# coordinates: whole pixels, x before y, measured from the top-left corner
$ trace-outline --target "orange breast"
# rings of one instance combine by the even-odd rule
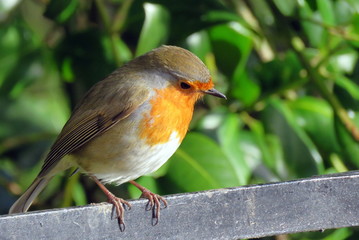
[[[154,98],[149,101],[152,107],[150,112],[145,114],[142,122],[140,125],[140,137],[146,141],[150,145],[154,145],[168,142],[172,133],[176,131],[181,142],[187,133],[189,124],[192,118],[194,105],[200,94],[198,93],[186,93],[178,89],[174,86],[170,86],[163,89],[157,89]]]

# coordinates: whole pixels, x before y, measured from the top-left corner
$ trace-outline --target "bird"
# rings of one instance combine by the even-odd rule
[[[118,185],[128,182],[136,186],[142,193],[141,197],[149,199],[145,209],[153,209],[154,226],[158,223],[161,206],[167,207],[167,201],[134,181],[141,176],[152,173],[162,166],[174,153],[180,145],[188,130],[196,101],[205,95],[210,95],[221,98],[226,99],[224,94],[215,89],[209,70],[198,57],[186,49],[175,46],[164,45],[135,58],[113,72],[109,76],[93,85],[75,107],[70,117],[47,154],[42,167],[38,175],[29,187],[11,207],[9,214],[26,212],[36,197],[57,173],[73,167],[92,178],[105,194],[116,211],[121,231],[125,230],[124,211],[131,208],[131,204],[121,198],[117,197],[106,188],[104,184],[110,183]]]

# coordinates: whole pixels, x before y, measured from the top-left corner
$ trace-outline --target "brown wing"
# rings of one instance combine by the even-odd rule
[[[109,129],[117,123],[128,116],[148,99],[149,91],[145,88],[136,86],[130,81],[125,81],[120,84],[118,80],[114,79],[109,79],[100,82],[93,86],[80,103],[75,109],[70,118],[62,130],[47,156],[38,177],[45,176],[48,172],[52,170],[63,157],[79,148],[95,137]]]

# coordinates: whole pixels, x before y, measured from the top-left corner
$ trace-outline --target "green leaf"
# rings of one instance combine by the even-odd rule
[[[239,144],[245,160],[255,178],[255,182],[273,182],[279,180],[277,176],[270,170],[270,167],[266,166],[263,160],[264,158],[264,154],[261,148],[260,143],[258,140],[258,136],[254,133],[250,131],[242,131],[240,134]]]
[[[209,138],[201,134],[195,133],[188,133],[181,146],[170,160],[170,165],[168,171],[168,176],[179,186],[185,191],[189,192],[219,188],[236,186],[241,185],[230,161],[215,142]]]
[[[251,171],[244,158],[244,155],[240,147],[240,128],[239,130],[240,124],[239,117],[234,114],[228,114],[223,121],[218,130],[218,135],[219,141],[224,153],[225,153],[233,170],[235,171],[238,181],[241,185],[248,184],[251,173]]]
[[[311,232],[307,232],[292,234],[290,235],[292,240],[345,240],[356,239],[356,235],[352,236],[354,231],[350,228],[340,228],[342,229],[331,230],[329,229],[323,232],[324,231]]]
[[[329,235],[322,239],[325,240],[342,240],[349,239],[350,236],[354,234],[353,233],[351,229],[347,228],[343,228],[335,230]]]
[[[284,157],[284,152],[283,147],[280,140],[277,135],[270,134],[266,134],[265,139],[265,143],[264,147],[266,147],[270,157],[268,160],[266,156],[264,159],[266,164],[268,161],[270,165],[266,165],[269,167],[274,170],[275,174],[280,177],[275,180],[285,180],[289,178],[290,171],[288,171],[288,167],[286,164]],[[273,179],[270,180],[273,181]]]
[[[8,28],[4,27],[0,28],[0,33],[1,37],[0,46],[1,51],[0,52],[0,88],[2,85],[4,80],[14,66],[18,65],[18,61],[20,61],[22,47],[21,46],[21,36],[23,33],[18,29],[14,26],[9,26]]]
[[[35,50],[25,54],[21,56],[19,62],[15,65],[12,68],[4,79],[0,88],[0,96],[10,95],[13,97],[15,97],[22,93],[22,92],[30,83],[36,79],[41,72],[33,69],[37,67],[41,69],[41,66],[36,66],[38,58],[41,54],[39,50]],[[34,74],[30,74],[31,71]]]
[[[111,36],[105,36],[102,40],[102,44],[103,44],[107,60],[108,59],[112,59],[110,60],[115,61],[114,56],[114,48],[115,48],[118,54],[121,61],[122,62],[127,62],[133,59],[133,55],[131,51],[124,41],[120,38],[113,39]]]
[[[86,193],[85,193],[83,185],[79,182],[80,174],[78,173],[68,177],[65,188],[64,193],[63,201],[61,205],[61,207],[68,207],[73,205],[73,201],[78,206],[87,204],[87,200]],[[74,172],[74,169],[70,170]]]
[[[257,1],[252,1],[252,4],[250,4],[256,17],[258,22],[264,23],[266,25],[271,25],[274,23],[275,19],[275,17],[272,11],[271,10],[267,0],[255,0]],[[289,0],[285,0],[287,1]]]
[[[105,33],[93,28],[90,28],[86,31],[77,32],[73,33],[69,33],[55,49],[55,56],[60,67],[64,72],[61,73],[63,77],[66,76],[71,78],[67,80],[75,79],[75,84],[86,90],[112,72],[116,67],[113,60],[107,54],[110,50],[105,48],[112,47],[104,43]]]
[[[296,7],[297,3],[295,0],[284,0],[286,1],[280,0],[274,0],[274,2],[278,8],[283,14],[283,15],[287,16],[291,16],[293,13]]]
[[[299,7],[299,14],[301,18],[306,19],[305,21],[301,21],[301,23],[303,27],[306,34],[306,36],[313,47],[318,47],[322,43],[328,44],[324,42],[323,37],[326,34],[323,32],[323,28],[317,23],[313,23],[309,20],[313,20],[318,22],[322,21],[320,16],[318,12],[313,12],[307,2],[308,1],[300,1]]]
[[[231,12],[220,10],[211,10],[213,11],[209,11],[203,16],[203,20],[211,22],[228,21],[241,21],[241,18],[237,15]]]
[[[329,154],[333,152],[340,152],[339,144],[337,141],[334,127],[333,112],[331,108],[327,102],[321,99],[316,98],[307,96],[288,103],[289,108],[291,109],[294,115],[296,123],[306,131],[312,140],[319,149],[323,152],[327,153],[329,158]]]
[[[334,80],[336,80],[336,84],[346,90],[355,100],[359,100],[359,86],[356,84],[351,80],[344,76],[339,76]]]
[[[341,102],[342,106],[348,109],[355,111],[359,111],[359,89],[358,82],[355,81],[356,76],[353,76],[353,80],[349,79],[343,75],[339,74],[335,74],[334,77],[335,78],[334,93]]]
[[[237,22],[230,22],[232,23],[215,26],[209,29],[209,34],[211,41],[214,54],[215,54],[217,66],[223,73],[231,78],[231,93],[234,97],[239,99],[244,105],[249,105],[255,101],[259,95],[260,91],[258,86],[248,75],[246,69],[248,59],[252,50],[253,45],[251,35],[253,34],[245,27]]]
[[[136,51],[136,56],[141,55],[161,45],[166,42],[168,35],[169,26],[168,25],[170,16],[168,12],[162,5],[149,3],[144,3],[145,15],[145,21],[143,26],[141,32],[138,45]]]
[[[60,0],[62,1],[55,0],[51,0],[49,4],[47,5],[46,10],[44,14],[44,16],[48,18],[56,21],[60,23],[63,23],[69,20],[75,12],[77,8],[78,4],[78,0]]]
[[[335,19],[337,20],[337,24],[346,24],[349,22],[350,22],[354,12],[358,12],[358,7],[356,11],[355,9],[355,5],[359,5],[356,3],[359,1],[355,0],[337,0],[339,1],[334,1],[334,7]]]
[[[211,50],[210,40],[207,32],[205,31],[201,31],[199,32],[194,33],[191,35],[187,37],[186,42],[188,45],[189,50],[197,56],[205,63],[206,57],[210,52]]]
[[[221,1],[215,0],[196,0],[195,2],[192,0],[170,1],[163,0],[159,1],[146,1],[149,2],[153,2],[160,3],[168,12],[171,19],[166,21],[169,23],[168,40],[171,44],[178,45],[182,45],[184,40],[193,33],[205,30],[212,26],[222,23],[234,18],[239,19],[238,15],[232,11],[228,11],[228,9]],[[143,1],[134,1],[134,4],[138,4]],[[135,19],[138,14],[134,13]],[[152,33],[151,37],[155,37]]]
[[[271,99],[268,106],[263,113],[263,120],[267,132],[277,135],[280,139],[284,152],[284,158],[288,167],[291,169],[291,176],[304,177],[308,177],[314,175],[323,173],[323,160],[316,147],[310,138],[302,128],[296,122],[292,111],[278,99]]]
[[[337,117],[335,117],[334,120],[336,131],[337,137],[339,142],[344,159],[346,159],[352,163],[358,168],[359,166],[359,146],[358,142],[353,139],[352,135],[348,131],[346,127],[339,121]],[[359,116],[357,113],[351,112],[351,115],[353,115],[352,119],[358,128],[359,124]]]
[[[263,63],[261,65],[254,69],[255,76],[259,81],[262,91],[262,95],[269,95],[274,92],[278,92],[283,89],[294,87],[296,83],[299,83],[303,81],[303,79],[300,75],[300,71],[303,69],[296,55],[292,51],[288,51],[280,57],[278,57],[269,62]]]
[[[268,168],[274,170],[276,170],[277,165],[277,161],[281,161],[283,159],[281,158],[278,159],[274,157],[277,155],[273,155],[271,154],[275,152],[278,153],[283,150],[278,146],[278,142],[277,139],[269,134],[269,138],[265,134],[263,123],[252,119],[251,120],[248,124],[251,131],[252,137],[254,142],[258,147],[260,151],[261,155],[261,162]],[[272,176],[270,180],[273,181],[277,181],[278,179],[273,176]],[[272,153],[270,146],[274,148]],[[270,173],[267,171],[266,176]]]
[[[351,24],[348,28],[348,34],[351,40],[350,41],[351,44],[357,48],[359,47],[359,13],[355,13],[353,17],[351,23]]]
[[[73,199],[76,205],[79,206],[85,205],[88,204],[88,203],[85,190],[83,185],[79,182],[77,182],[74,187],[73,190]]]
[[[336,23],[335,19],[333,3],[332,1],[324,0],[317,0],[318,8],[322,18],[323,22],[329,25],[333,25]]]

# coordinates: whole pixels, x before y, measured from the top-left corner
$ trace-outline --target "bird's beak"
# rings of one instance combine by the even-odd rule
[[[215,96],[220,98],[227,99],[227,98],[224,94],[213,88],[208,90],[203,91],[203,93]]]

